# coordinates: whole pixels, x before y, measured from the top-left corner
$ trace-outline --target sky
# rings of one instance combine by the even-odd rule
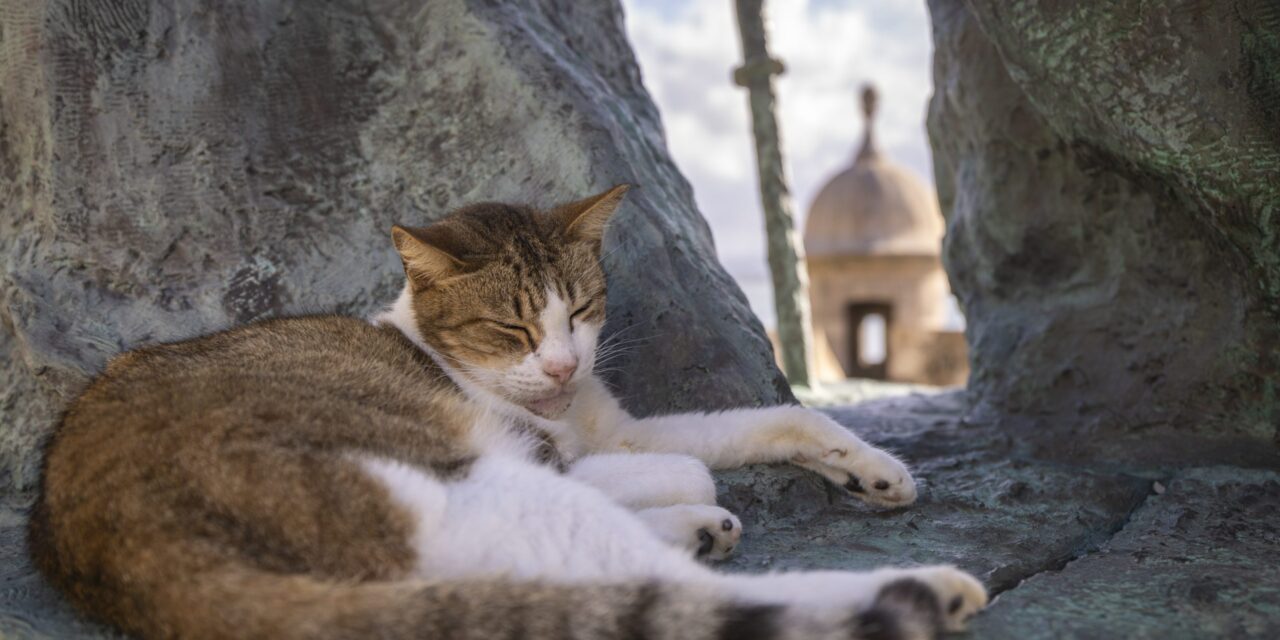
[[[770,53],[788,67],[777,83],[780,132],[797,221],[801,225],[811,202],[827,179],[851,162],[863,132],[858,97],[862,83],[873,82],[880,92],[876,131],[878,148],[932,185],[932,168],[924,121],[931,85],[932,46],[925,0],[771,0],[765,4]],[[639,59],[645,85],[660,109],[670,150],[678,166],[693,185],[698,206],[711,225],[721,261],[749,297],[753,309],[770,328],[774,320],[746,92],[731,83],[731,72],[742,60],[732,0],[623,0],[628,35]]]

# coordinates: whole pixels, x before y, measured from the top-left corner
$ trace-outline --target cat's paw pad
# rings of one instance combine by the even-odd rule
[[[864,501],[877,506],[902,507],[913,503],[917,496],[916,484],[906,466],[891,455],[860,440],[847,429],[827,416],[812,410],[804,409],[797,413],[796,419],[803,442],[790,461],[817,473]]]
[[[663,540],[676,547],[685,549],[697,557],[711,561],[723,560],[732,553],[740,538],[742,528],[740,520],[726,509],[713,505],[686,504],[640,510],[635,513]]]
[[[817,472],[863,501],[877,506],[890,507],[900,507],[912,504],[917,499],[917,491],[915,482],[906,466],[890,455],[880,450],[864,446],[855,453],[848,448],[831,447],[812,457],[801,456],[794,461],[799,465]]]
[[[821,459],[824,464],[844,471],[843,475],[837,475],[836,480],[842,487],[862,500],[879,506],[896,507],[912,504],[917,498],[916,484],[905,465],[886,453],[877,449],[863,450],[857,459],[841,464],[848,455],[841,456],[838,451],[829,452]]]
[[[740,520],[728,511],[718,507],[706,507],[706,512],[698,517],[704,524],[696,529],[697,546],[694,550],[697,557],[712,561],[718,561],[726,559],[732,554],[740,539],[742,529]]]
[[[908,570],[903,577],[926,585],[936,598],[937,613],[943,629],[949,632],[963,631],[971,618],[988,605],[988,597],[985,587],[973,576],[965,572],[949,566],[937,566]],[[891,589],[895,583],[891,583],[883,589]]]

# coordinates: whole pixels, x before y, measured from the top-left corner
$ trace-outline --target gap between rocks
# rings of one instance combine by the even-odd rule
[[[1150,491],[1132,505],[1125,514],[1124,518],[1114,526],[1109,528],[1102,539],[1088,541],[1073,553],[1064,558],[1051,559],[1038,568],[1026,574],[1010,586],[991,588],[990,595],[993,601],[1002,594],[1010,592],[1023,585],[1027,580],[1043,574],[1060,572],[1067,568],[1072,563],[1096,553],[1125,529],[1132,521],[1137,511],[1147,504],[1152,496],[1159,495],[1155,491]],[[1160,483],[1167,486],[1170,480],[1168,476],[1150,481]],[[1148,478],[1135,476],[1128,474],[1120,474],[1121,476],[1146,480]]]

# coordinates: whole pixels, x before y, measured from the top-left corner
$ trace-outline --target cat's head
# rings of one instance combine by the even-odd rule
[[[620,184],[603,193],[546,211],[516,205],[485,203],[463,207],[430,226],[419,228],[393,227],[393,241],[403,261],[407,279],[401,314],[408,314],[420,340],[436,352],[457,377],[503,399],[549,419],[560,415],[569,406],[578,384],[592,374],[598,337],[605,320],[606,280],[600,264],[601,243],[606,224],[629,186]]]

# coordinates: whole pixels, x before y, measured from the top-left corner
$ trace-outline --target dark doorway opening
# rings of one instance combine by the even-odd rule
[[[846,321],[849,350],[849,369],[846,373],[851,377],[886,380],[891,355],[889,338],[892,321],[892,306],[885,303],[853,303],[846,307]]]

